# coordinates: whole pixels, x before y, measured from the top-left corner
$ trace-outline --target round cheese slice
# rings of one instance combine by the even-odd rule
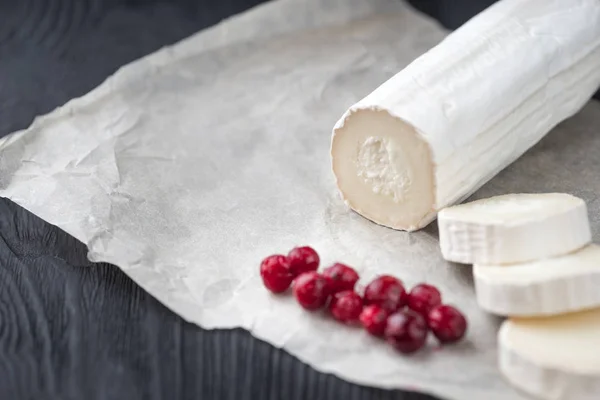
[[[483,309],[493,314],[511,316],[543,316],[554,315],[600,307],[600,246],[591,244],[578,251],[561,256],[512,265],[475,265],[473,269],[477,301]]]
[[[585,202],[581,199],[565,193],[543,193],[541,194],[511,194],[492,197],[458,205],[444,209],[439,213],[438,220],[441,252],[444,258],[449,261],[467,264],[509,264],[562,255],[579,249],[591,242],[591,234]]]
[[[512,319],[504,322],[498,334],[499,346],[499,369],[510,384],[522,391],[536,398],[547,400],[600,400],[600,308],[589,311],[546,318]]]

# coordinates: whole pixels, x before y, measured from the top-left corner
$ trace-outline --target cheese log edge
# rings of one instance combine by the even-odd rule
[[[471,20],[346,111],[333,128],[331,147],[331,162],[337,185],[346,204],[353,210],[376,223],[396,229],[411,231],[423,228],[434,220],[439,209],[461,202],[534,145],[559,123],[579,111],[600,85],[600,0],[501,0]]]

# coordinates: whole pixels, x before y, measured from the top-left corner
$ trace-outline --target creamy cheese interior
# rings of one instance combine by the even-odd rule
[[[484,223],[519,223],[538,219],[561,213],[583,205],[583,200],[564,193],[544,193],[542,194],[508,194],[479,200],[445,209],[441,212],[444,218],[460,220],[465,222]]]
[[[396,142],[383,137],[372,136],[365,139],[360,145],[356,164],[358,176],[368,185],[371,187],[374,193],[390,197],[396,203],[401,203],[410,187],[414,178],[412,169],[408,162],[407,157],[402,148],[398,146]]]
[[[539,366],[584,375],[600,375],[600,358],[597,353],[600,348],[600,309],[546,318],[532,318],[512,319],[503,325],[500,335],[501,343],[525,359]]]
[[[435,203],[433,169],[429,146],[412,127],[385,111],[377,110],[361,109],[350,114],[342,126],[335,131],[332,142],[332,166],[337,179],[338,186],[349,207],[376,223],[396,229],[409,230],[419,229],[431,219]]]

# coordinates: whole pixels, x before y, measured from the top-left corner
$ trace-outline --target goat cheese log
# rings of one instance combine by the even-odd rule
[[[401,230],[413,231],[424,227],[434,220],[438,210],[462,201],[533,146],[555,126],[581,109],[600,85],[600,0],[502,0],[475,17],[346,111],[333,128],[331,147],[331,162],[337,185],[347,205],[361,215],[379,224]]]

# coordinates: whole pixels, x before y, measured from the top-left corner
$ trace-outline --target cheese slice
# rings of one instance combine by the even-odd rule
[[[509,316],[543,316],[554,315],[600,307],[600,246],[592,244],[580,250],[563,256],[506,266],[475,265],[473,270],[477,300],[481,308],[493,314]]]
[[[590,311],[546,318],[532,319],[513,319],[505,321],[500,328],[498,336],[499,346],[499,368],[504,377],[517,388],[537,398],[547,400],[600,400],[600,309],[595,309]]]
[[[563,193],[544,193],[542,194],[511,194],[492,197],[450,207],[442,210],[438,215],[439,236],[442,255],[446,260],[459,263],[488,265],[515,263],[561,255],[580,249],[591,242],[591,233],[586,204],[582,199]]]
[[[535,144],[557,124],[580,110],[600,85],[600,0],[502,0],[482,12],[346,111],[332,129],[331,162],[337,186],[347,206],[378,224],[397,229],[413,231],[428,225],[442,208],[461,202]]]

